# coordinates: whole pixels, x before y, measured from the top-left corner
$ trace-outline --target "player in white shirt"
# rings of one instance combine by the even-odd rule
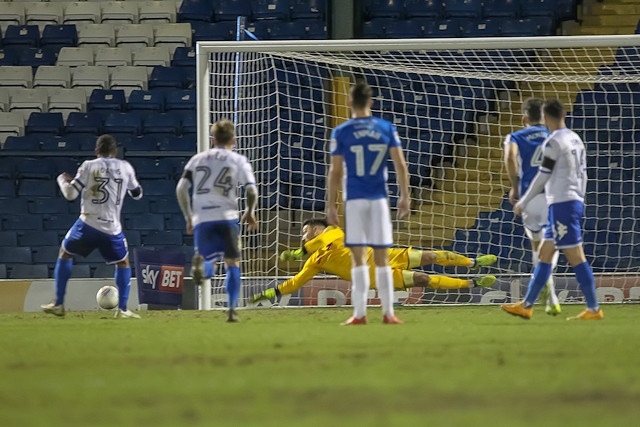
[[[542,160],[542,145],[551,132],[542,123],[542,100],[535,98],[529,98],[523,102],[522,108],[524,128],[509,134],[504,141],[504,162],[512,187],[509,192],[509,199],[514,207],[520,195],[525,194],[531,182],[537,173]],[[538,264],[538,252],[548,221],[548,207],[544,193],[538,193],[528,204],[522,213],[522,220],[525,231],[531,243],[532,248],[533,268]],[[546,313],[556,315],[562,311],[555,291],[553,275],[551,275],[549,281],[540,294],[540,299],[546,303]],[[552,263],[552,272],[557,264],[559,252],[555,251]]]
[[[176,188],[176,195],[186,221],[186,234],[194,234],[194,243],[196,251],[193,261],[191,274],[195,283],[199,286],[204,279],[212,277],[215,271],[213,263],[223,257],[226,267],[226,279],[225,284],[229,298],[228,303],[229,308],[227,321],[234,322],[239,321],[236,310],[240,291],[240,266],[238,194],[238,185],[244,185],[246,195],[246,210],[240,221],[247,223],[250,231],[257,229],[257,221],[254,215],[254,211],[257,204],[257,192],[253,170],[246,157],[232,151],[235,144],[234,125],[228,120],[222,120],[215,123],[211,129],[213,148],[193,156],[185,166],[183,174]],[[191,198],[188,190],[194,185]]]
[[[585,297],[587,308],[578,315],[567,319],[599,320],[604,317],[597,301],[594,276],[590,266],[586,260],[582,245],[581,224],[584,212],[584,198],[587,180],[585,147],[583,142],[577,134],[566,128],[564,107],[557,99],[545,101],[543,108],[544,120],[551,134],[543,144],[543,159],[539,171],[527,191],[516,205],[513,211],[520,216],[532,199],[544,189],[549,207],[549,221],[539,253],[539,262],[535,269],[524,300],[516,303],[503,305],[502,309],[513,315],[528,319],[532,316],[534,303],[543,286],[547,283],[552,269],[551,261],[556,248],[561,249],[574,270],[580,289]]]
[[[41,306],[44,312],[64,317],[64,299],[67,283],[72,274],[73,255],[87,256],[97,248],[108,264],[116,264],[115,281],[119,291],[119,303],[114,317],[125,318],[140,318],[137,314],[127,309],[130,286],[131,270],[129,261],[127,241],[122,231],[120,215],[124,198],[128,194],[136,200],[142,198],[142,189],[136,178],[134,169],[128,162],[116,158],[117,150],[117,141],[110,135],[101,135],[96,142],[95,153],[98,158],[83,162],[73,179],[66,172],[57,176],[57,182],[64,197],[71,201],[81,195],[81,212],[79,218],[67,233],[62,243],[54,272],[56,295],[56,301]]]
[[[350,247],[352,259],[352,302],[355,314],[342,325],[366,324],[366,303],[370,282],[368,260],[368,247],[372,247],[375,266],[375,278],[383,313],[383,323],[394,324],[403,323],[393,313],[393,282],[388,250],[392,243],[392,230],[387,191],[387,157],[391,157],[395,166],[400,188],[400,197],[398,203],[398,217],[402,218],[409,213],[408,171],[396,128],[393,123],[371,116],[372,91],[366,82],[360,81],[350,89],[350,101],[352,118],[333,130],[331,138],[331,162],[328,177],[328,195],[327,218],[330,225],[338,225],[337,201],[338,187],[345,174],[343,197],[345,201],[345,246]]]

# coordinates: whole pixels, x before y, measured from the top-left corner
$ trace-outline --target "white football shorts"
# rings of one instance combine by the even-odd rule
[[[522,214],[522,219],[525,231],[530,240],[537,241],[542,240],[543,233],[548,223],[548,207],[545,195],[544,193],[540,193],[533,198],[527,205]]]
[[[345,203],[345,246],[366,246],[374,248],[392,247],[393,239],[391,218],[388,200],[385,198],[371,200],[367,199],[359,199],[347,200]]]

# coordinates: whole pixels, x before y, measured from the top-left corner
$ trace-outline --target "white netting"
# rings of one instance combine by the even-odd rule
[[[533,48],[477,48],[477,43],[456,42],[448,49],[411,48],[361,50],[357,44],[350,50],[323,51],[319,49],[270,51],[268,42],[253,52],[209,51],[211,121],[224,117],[235,118],[238,128],[238,150],[250,158],[260,185],[260,234],[243,238],[244,249],[243,274],[249,276],[273,276],[296,273],[303,263],[281,264],[276,255],[285,248],[299,246],[302,222],[309,217],[324,216],[325,181],[328,158],[326,144],[331,128],[349,116],[345,107],[347,87],[358,78],[365,78],[375,90],[374,114],[395,123],[401,136],[410,170],[414,212],[408,221],[395,223],[395,239],[398,245],[448,249],[472,256],[478,253],[494,253],[500,258],[496,266],[485,271],[501,275],[503,293],[489,294],[483,290],[436,292],[428,290],[413,302],[461,302],[497,300],[520,293],[527,280],[523,280],[517,293],[509,283],[509,274],[531,271],[531,254],[519,219],[515,218],[505,196],[509,184],[502,165],[504,136],[522,127],[520,109],[522,101],[531,96],[561,99],[569,112],[567,124],[583,137],[588,149],[589,177],[584,237],[585,250],[595,272],[629,272],[638,270],[636,244],[640,242],[640,224],[636,220],[640,199],[635,183],[640,157],[636,145],[640,140],[640,56],[638,47],[593,46],[594,37],[573,37],[567,47],[542,48],[539,42]],[[319,280],[310,285],[317,288],[294,295],[297,304],[315,304],[318,288],[344,289],[341,283]],[[467,275],[467,270],[428,266],[425,271]],[[616,281],[626,297],[636,278]],[[390,196],[393,207],[397,196],[397,185],[391,172]],[[568,281],[565,300],[572,300],[575,286]],[[570,272],[565,260],[561,257],[558,273]],[[257,283],[244,290],[248,294],[265,286]]]

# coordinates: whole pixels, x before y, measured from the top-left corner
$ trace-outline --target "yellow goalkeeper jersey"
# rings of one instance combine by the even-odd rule
[[[309,256],[300,272],[277,286],[281,294],[290,294],[301,288],[317,274],[323,271],[349,281],[351,280],[351,269],[352,263],[350,249],[344,246],[344,233],[342,229],[331,226],[313,239],[305,243],[304,247]],[[409,265],[409,252],[412,248],[390,249],[390,264],[393,270],[407,269]],[[371,286],[375,288],[375,278],[373,252],[369,247],[368,252],[368,262],[370,269]],[[403,288],[402,282],[402,275],[394,274],[394,287]]]

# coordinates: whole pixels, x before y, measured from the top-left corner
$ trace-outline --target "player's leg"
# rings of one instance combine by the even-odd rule
[[[226,268],[225,287],[228,297],[228,322],[237,322],[239,319],[236,311],[238,304],[241,287],[241,276],[240,261],[241,257],[239,241],[239,224],[234,221],[232,221],[218,225],[218,233],[221,237],[224,244],[224,257]]]
[[[428,287],[434,289],[454,289],[480,287],[487,287],[492,286],[495,282],[497,277],[490,275],[484,276],[473,279],[463,279],[440,275],[430,275],[424,272],[412,271],[403,271],[403,275],[405,287],[407,288],[415,286],[420,287]]]
[[[222,236],[218,235],[217,222],[208,222],[198,224],[194,229],[194,243],[195,249],[190,274],[194,282],[197,286],[201,285],[203,280],[210,278],[215,274],[215,267],[213,262],[219,258],[224,249]]]
[[[117,309],[114,315],[117,318],[140,318],[139,315],[128,309],[128,301],[130,293],[130,285],[132,273],[128,254],[129,255],[127,243],[123,233],[113,236],[98,232],[96,239],[98,243],[97,247],[107,264],[115,264],[114,280],[118,289],[119,300]]]
[[[443,266],[459,266],[474,269],[484,266],[490,265],[496,262],[497,258],[496,256],[491,254],[487,255],[481,255],[475,258],[470,258],[454,252],[442,250],[425,250],[421,251],[420,263],[417,265],[410,265],[409,268],[412,268],[435,264]]]
[[[352,316],[342,325],[366,324],[366,312],[367,296],[370,285],[369,267],[367,260],[368,256],[367,245],[367,237],[365,223],[369,222],[370,217],[369,206],[369,200],[357,199],[355,200],[347,200],[345,203],[345,246],[350,248],[352,261],[351,276],[351,298],[354,311]]]

